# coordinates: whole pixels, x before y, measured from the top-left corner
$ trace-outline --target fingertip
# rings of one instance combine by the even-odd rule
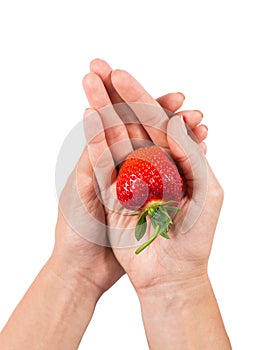
[[[98,112],[94,109],[95,108],[89,107],[85,109],[83,116],[83,118],[86,118],[90,116],[91,114],[96,113]]]
[[[131,76],[127,71],[120,69],[116,69],[111,71],[111,77],[113,85],[116,84],[121,85],[119,84],[126,85],[127,79],[128,78],[132,77]]]
[[[206,139],[208,134],[208,127],[206,125],[202,124],[200,125],[199,125],[193,128],[192,131],[197,139],[199,143]]]
[[[202,130],[202,136],[204,140],[207,136],[208,134],[208,129],[207,125],[203,124],[201,124],[200,127]]]
[[[91,60],[90,63],[90,69],[92,69],[92,67],[95,67],[99,65],[104,64],[107,62],[100,58],[95,58]]]
[[[197,110],[186,110],[176,113],[182,115],[183,118],[185,122],[188,126],[189,127],[193,129],[195,127],[200,123],[203,117],[203,113],[201,111]]]
[[[91,60],[89,65],[90,69],[90,71],[93,71],[93,69],[91,68],[96,67],[97,63],[99,64],[100,60],[100,58],[95,58]]]
[[[181,96],[181,99],[184,101],[186,98],[184,94],[180,92],[177,92],[176,94]]]
[[[204,113],[199,110],[193,110],[193,112],[194,112],[200,116],[201,118],[202,119],[204,115],[202,114]]]
[[[107,76],[111,71],[112,69],[110,65],[104,60],[99,58],[96,58],[90,62],[90,71],[98,74],[101,76],[105,77],[105,75]]]
[[[82,84],[84,88],[90,88],[94,86],[94,84],[98,82],[100,78],[99,79],[98,75],[92,72],[88,73],[87,73],[82,80]]]
[[[85,81],[87,77],[87,76],[89,73],[85,75],[82,79],[82,85],[85,89]]]
[[[184,94],[183,94],[180,92],[177,92],[173,93],[169,93],[166,97],[167,100],[165,101],[167,108],[167,110],[171,111],[174,113],[183,105],[185,98]]]

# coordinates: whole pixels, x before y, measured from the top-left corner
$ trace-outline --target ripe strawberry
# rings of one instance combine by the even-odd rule
[[[166,155],[161,149],[156,146],[152,146],[148,148],[141,148],[136,150],[129,155],[121,167],[117,179],[116,190],[118,199],[125,208],[138,211],[131,216],[139,215],[139,219],[136,226],[135,233],[136,239],[139,241],[145,235],[147,224],[147,215],[149,215],[152,224],[155,230],[153,236],[136,250],[137,255],[150,244],[159,235],[169,239],[168,232],[172,224],[172,220],[169,214],[169,210],[179,210],[176,206],[180,202],[182,195],[183,181],[176,166]]]

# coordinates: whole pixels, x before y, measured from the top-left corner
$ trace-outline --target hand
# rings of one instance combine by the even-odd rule
[[[106,235],[104,210],[95,193],[93,182],[94,177],[87,150],[85,149],[75,169],[69,178],[60,198],[60,206],[56,231],[56,240],[54,250],[51,257],[42,269],[13,313],[0,335],[0,349],[7,349],[51,349],[77,349],[81,339],[92,317],[96,303],[103,292],[107,289],[124,273],[122,268],[113,254],[111,248],[95,244],[85,239],[85,235],[91,236],[93,230],[100,238],[101,244]],[[17,334],[14,338],[14,329]]]
[[[106,290],[112,286],[124,273],[122,268],[116,259],[111,248],[107,246],[106,239],[105,213],[103,207],[96,194],[94,183],[94,176],[87,149],[85,148],[78,163],[69,178],[59,200],[59,208],[58,219],[56,229],[56,238],[55,245],[51,260],[56,272],[64,278],[65,273],[70,278],[77,277],[79,281],[92,283],[97,289],[99,297]]]
[[[135,116],[142,124],[136,123],[127,129],[120,121],[122,114],[106,115],[106,108],[102,120],[104,127],[108,122],[108,126],[105,132],[105,138],[101,136],[99,142],[95,139],[96,152],[90,143],[89,147],[93,161],[93,166],[103,153],[107,153],[107,145],[111,146],[113,151],[108,157],[109,163],[109,172],[114,166],[113,159],[118,164],[132,149],[132,143],[128,140],[138,138],[145,139],[150,137],[155,143],[165,148],[169,147],[166,134],[162,132],[167,125],[169,118],[164,114],[160,105],[140,86],[138,82],[127,73],[119,70],[111,72],[110,68],[104,61],[96,60],[91,65],[94,74],[87,75],[84,80],[84,85],[87,96],[92,106],[100,111],[104,106],[110,106],[111,102],[125,101],[129,106],[134,107],[131,103],[151,104],[158,110],[162,123],[156,129],[156,120],[151,119],[151,115],[144,115],[137,112]],[[138,292],[156,283],[169,283],[177,278],[183,278],[183,273],[187,274],[194,271],[192,266],[186,266],[188,261],[196,257],[189,252],[187,257],[185,248],[190,247],[189,237],[194,240],[190,234],[177,236],[173,234],[170,242],[160,238],[157,242],[139,256],[135,256],[134,249],[114,249],[114,253],[127,273]],[[136,243],[130,239],[133,235],[126,227],[134,227],[135,218],[124,216],[116,210],[118,203],[112,208],[106,208],[110,239],[113,246]],[[182,111],[180,113],[199,139],[201,143],[206,136],[208,129],[204,126],[198,126],[202,116],[199,111]],[[159,100],[169,110],[174,111],[182,105],[183,99],[181,94],[170,94]],[[192,199],[189,191],[184,198],[180,215],[178,221],[182,220]],[[180,153],[178,147],[170,140],[173,156],[184,166],[187,162],[180,162],[180,157],[184,156]],[[205,248],[204,257],[208,258],[212,238],[208,236],[202,244]],[[114,144],[121,141],[125,143],[125,148],[114,150]],[[118,128],[110,128],[109,121],[118,120]],[[100,129],[97,122],[97,131],[93,130],[94,134],[102,134],[102,124]],[[172,118],[170,122],[169,131],[174,132],[172,127],[176,119]],[[96,119],[95,113],[87,118]],[[120,231],[116,236],[116,229],[121,227]],[[203,256],[197,246],[197,253]],[[114,236],[122,240],[117,242]],[[161,258],[164,264],[158,264]],[[202,142],[202,147],[205,151],[205,147]],[[185,167],[185,171],[191,172]],[[190,176],[188,182],[192,182]],[[199,266],[199,259],[196,266]],[[200,158],[200,154],[196,155]]]
[[[71,175],[62,193],[60,200],[60,206],[56,234],[56,242],[54,251],[52,257],[53,264],[59,272],[69,271],[76,272],[96,285],[101,293],[107,289],[119,279],[124,272],[122,268],[116,259],[110,247],[106,247],[107,241],[104,209],[95,192],[94,180],[94,176],[87,149],[85,149],[75,169]],[[92,106],[97,108],[101,108],[111,103],[120,103],[122,100],[112,86],[110,78],[111,69],[106,62],[100,60],[96,60],[91,63],[91,71],[97,71],[102,80],[98,79],[98,75],[92,74],[88,75],[84,81],[84,85],[89,80],[90,87],[87,94]],[[182,104],[184,97],[181,93],[164,95],[158,99],[159,103],[165,108],[173,111],[179,108]],[[146,132],[138,124],[127,127],[131,137],[136,137],[147,138]],[[191,125],[195,127],[197,123],[202,117],[200,112],[184,111],[185,119],[189,120]],[[199,128],[195,128],[195,132],[202,142],[206,134],[206,129]],[[193,114],[197,122],[191,124],[191,116]],[[112,133],[108,133],[108,138],[113,137]],[[103,84],[109,92],[108,96]],[[88,110],[85,115],[87,118]]]
[[[119,121],[126,119],[126,112],[123,113],[123,108],[115,110],[110,107],[100,111],[100,97],[109,104],[105,88],[95,75],[86,77],[89,84],[84,84],[88,97],[93,94],[89,83],[92,78],[97,81],[97,104],[98,112],[94,111],[88,117],[88,122],[95,135],[88,144],[92,164],[95,169],[107,218],[108,233],[115,255],[129,276],[139,296],[147,339],[151,350],[163,348],[170,350],[177,348],[183,350],[194,349],[231,349],[231,347],[207,273],[207,265],[218,217],[223,199],[223,192],[201,151],[207,150],[202,142],[208,132],[205,127],[194,124],[194,132],[200,137],[201,147],[189,137],[182,126],[182,120],[175,116],[168,120],[169,113],[165,114],[160,106],[128,73],[121,71],[111,72],[109,94],[125,101],[134,113],[130,113],[133,120],[132,128],[127,128]],[[130,229],[134,227],[133,217],[123,216],[118,201],[114,200],[116,173],[113,169],[125,156],[125,152],[131,151],[137,135],[143,140],[149,138],[159,146],[170,149],[170,153],[182,170],[186,184],[186,193],[180,205],[181,211],[177,216],[170,234],[171,240],[166,240],[159,236],[157,240],[137,257],[134,253],[134,248],[128,248],[128,244],[132,245],[132,233]],[[107,68],[107,64],[100,61],[99,65]],[[100,171],[98,166],[103,165],[104,171]],[[192,112],[192,116],[197,116],[197,112]],[[119,249],[126,244],[126,249]],[[135,120],[141,121],[140,126]],[[111,180],[108,174],[113,174]],[[193,117],[190,122],[195,122]]]

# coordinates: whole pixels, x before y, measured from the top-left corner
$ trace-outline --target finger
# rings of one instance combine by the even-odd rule
[[[146,140],[150,138],[139,122],[135,114],[130,108],[123,100],[115,89],[112,84],[111,75],[112,69],[109,64],[105,61],[100,59],[94,59],[90,64],[90,71],[98,75],[101,79],[107,91],[109,97],[116,111],[126,126],[128,134],[131,139],[139,139]],[[127,114],[129,117],[129,122],[127,119]]]
[[[111,77],[112,68],[107,62],[101,59],[96,58],[90,62],[90,71],[97,74],[103,82],[111,100],[112,104],[119,103],[123,103],[124,101],[117,92],[112,84]],[[162,107],[168,111],[173,113],[181,107],[186,97],[180,92],[175,93],[169,93],[156,99],[156,100]]]
[[[198,142],[199,143],[200,143],[205,140],[208,134],[208,130],[207,126],[202,124],[203,125],[199,125],[193,128],[192,131],[194,134]]]
[[[114,160],[111,153],[107,143],[103,125],[99,113],[92,109],[90,109],[85,111],[84,120],[85,133],[87,140],[87,147],[89,159],[99,187],[102,192],[107,190],[116,176]],[[110,173],[113,176],[109,176]]]
[[[90,202],[96,200],[96,189],[98,189],[98,185],[95,178],[92,165],[90,161],[89,153],[87,147],[85,147],[82,153],[76,168],[75,170],[76,186],[78,195],[84,207],[85,207],[88,212],[90,208]],[[94,215],[96,218],[96,211]]]
[[[208,134],[208,129],[206,125],[198,125],[192,129],[190,129],[188,125],[184,122],[183,117],[176,114],[170,119],[175,118],[181,118],[181,119],[185,126],[184,129],[185,129],[185,133],[195,142],[200,146],[204,154],[206,154],[207,149],[205,144],[203,144],[203,142],[206,138]]]
[[[195,153],[197,148],[198,148],[197,143],[192,140],[189,136],[186,127],[182,118],[183,117],[175,116],[169,120],[167,128],[167,138],[171,153],[176,162],[180,167],[183,171],[184,176],[187,180],[191,181],[193,177],[191,170],[190,162],[189,158],[189,154]],[[193,150],[189,148],[193,148]]]
[[[192,129],[198,125],[201,121],[203,117],[203,115],[201,111],[197,110],[184,110],[186,111],[181,111],[176,113],[176,115],[180,115],[183,116],[184,121],[187,125],[188,127]]]
[[[119,95],[113,86],[110,76],[112,69],[108,63],[103,60],[99,59],[95,59],[90,63],[90,67],[91,71],[99,75],[103,82],[106,88],[112,103],[119,103],[124,101]],[[172,116],[182,105],[184,101],[185,97],[182,93],[179,92],[175,93],[170,93],[165,95],[158,98],[157,101],[165,110],[168,116]],[[126,125],[130,138],[138,138],[147,139],[148,135],[140,125],[130,127]],[[128,112],[124,106],[122,108],[123,111],[120,110],[118,113],[123,120],[123,116]],[[128,106],[127,106],[129,113],[133,113]],[[196,113],[190,116],[193,119]],[[135,115],[134,117],[137,124],[137,119]],[[191,119],[191,124],[195,124],[192,121]]]
[[[107,245],[107,241],[104,218],[102,214],[102,207],[99,208],[100,203],[98,202],[95,189],[99,187],[96,186],[96,179],[94,178],[93,169],[90,160],[87,148],[85,147],[78,162],[69,176],[59,198],[59,206],[60,212],[63,216],[68,227],[80,236],[90,242],[94,242],[101,245]]]
[[[168,118],[165,112],[157,101],[149,95],[143,87],[139,84],[137,80],[132,77],[128,72],[121,70],[114,70],[111,75],[112,83],[116,90],[120,96],[130,107],[135,113],[140,122],[144,127],[146,131],[154,143],[162,147],[167,147],[166,133],[166,129],[168,121]]]
[[[97,109],[97,110],[105,107],[111,104],[111,102],[107,93],[101,80],[96,74],[92,73],[88,73],[83,79],[82,83],[83,83],[84,90],[86,94],[86,96],[92,108]]]
[[[193,140],[191,136],[189,136],[184,122],[182,118],[176,116],[171,118],[168,124],[167,131],[167,137],[169,146],[173,157],[182,170],[185,178],[188,183],[188,190],[192,190],[193,185],[192,182],[197,179],[201,182],[203,176],[205,179],[205,174],[203,173],[203,169],[202,164],[205,160],[203,153],[197,142]]]
[[[105,212],[112,211],[119,212],[121,209],[121,203],[117,200],[115,187],[113,185],[116,181],[117,174],[115,165],[111,150],[108,146],[104,129],[99,113],[91,109],[85,114],[84,121],[88,129],[87,142],[87,147],[90,161],[98,186],[99,191],[97,191],[98,196],[101,200],[105,210]]]
[[[103,82],[112,103],[113,104],[119,103],[123,103],[124,102],[115,89],[112,84],[111,79],[111,75],[112,69],[110,65],[105,61],[100,59],[94,59],[94,60],[90,62],[90,71],[96,74],[100,77]]]
[[[78,162],[77,168],[77,172],[79,177],[91,177],[92,175],[92,169],[88,153],[87,148],[85,148],[82,153]]]
[[[172,116],[179,108],[181,108],[185,99],[185,97],[182,93],[178,92],[174,93],[169,93],[156,99],[156,100],[162,107],[166,112],[168,116]]]
[[[91,106],[99,112],[104,127],[106,139],[109,147],[110,147],[115,163],[118,164],[122,162],[133,149],[127,130],[125,126],[116,112],[111,103],[110,99],[102,81],[97,75],[93,73],[89,73],[84,77],[83,81],[83,85],[88,99]],[[120,148],[120,143],[122,145]]]
[[[203,206],[205,202],[207,193],[207,184],[208,168],[205,156],[202,150],[196,142],[194,142],[188,134],[181,118],[175,117],[169,120],[167,132],[168,142],[172,156],[180,167],[183,173],[186,186],[186,195],[188,198],[188,205],[186,214],[181,227],[181,232],[187,232],[198,218],[203,210]]]

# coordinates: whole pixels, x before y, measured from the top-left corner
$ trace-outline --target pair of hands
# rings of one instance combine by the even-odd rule
[[[180,114],[198,142],[193,141],[183,130],[180,117],[176,113],[183,103],[185,97],[179,93],[171,93],[154,100],[130,74],[121,70],[112,71],[111,67],[104,61],[97,59],[91,62],[90,73],[84,77],[83,84],[86,95],[92,108],[87,110],[84,116],[84,122],[88,142],[75,170],[75,178],[80,198],[91,218],[88,223],[93,235],[111,240],[109,246],[95,244],[76,233],[70,224],[67,215],[60,209],[56,230],[56,241],[52,256],[54,261],[93,285],[97,289],[98,297],[109,288],[126,272],[140,297],[152,287],[157,291],[167,287],[207,276],[207,265],[216,226],[223,199],[223,192],[204,156],[207,148],[203,142],[207,135],[207,128],[200,124],[203,115],[198,111],[181,111]],[[123,216],[121,212],[116,210],[117,203],[103,205],[97,195],[94,184],[95,177],[100,190],[105,184],[105,173],[108,180],[107,169],[112,170],[115,164],[119,164],[133,149],[133,143],[135,139],[149,140],[161,147],[167,149],[182,169],[186,183],[186,191],[180,206],[181,210],[171,231],[170,240],[166,240],[160,237],[140,255],[136,256],[134,247],[119,248],[114,242],[114,235],[117,228],[122,228],[118,234],[118,240],[132,235],[128,228],[135,226],[135,217]],[[145,110],[135,110],[138,105],[147,105],[155,109],[157,114],[150,114]],[[187,215],[192,225],[188,225],[188,233],[181,233]],[[72,187],[69,183],[63,191],[67,199],[71,198],[70,193]],[[97,162],[103,158],[103,176],[99,174]],[[111,104],[127,103],[116,112]],[[113,194],[116,177],[116,171],[111,180],[111,190]],[[124,124],[128,107],[131,124]],[[126,147],[113,147],[121,143]],[[191,222],[191,214],[196,216]],[[199,170],[201,163],[203,172]]]

